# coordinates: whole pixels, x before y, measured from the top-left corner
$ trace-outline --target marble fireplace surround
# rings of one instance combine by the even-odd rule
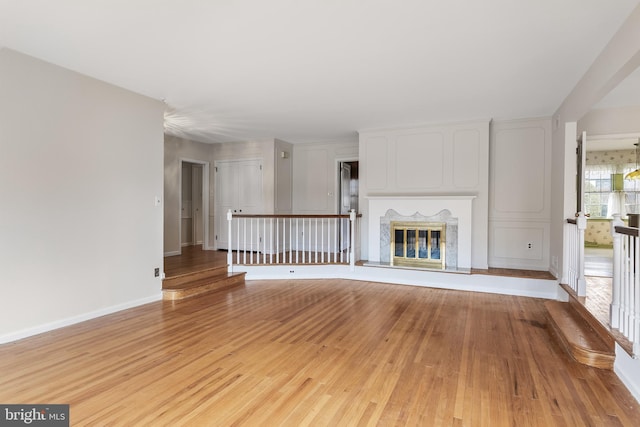
[[[390,252],[389,246],[390,240],[389,225],[391,221],[424,221],[443,222],[447,224],[446,233],[445,271],[466,272],[471,272],[472,228],[472,205],[475,195],[427,195],[397,196],[367,196],[369,207],[369,221],[368,225],[369,241],[369,262],[389,266]],[[455,255],[455,259],[449,257]]]

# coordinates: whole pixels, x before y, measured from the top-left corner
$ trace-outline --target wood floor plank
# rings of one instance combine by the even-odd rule
[[[174,426],[179,425],[224,425],[344,426],[397,425],[462,426],[639,425],[640,407],[612,372],[586,367],[571,360],[549,336],[543,301],[538,299],[343,280],[250,281],[243,287],[187,300],[156,302],[13,343],[0,345],[0,401],[4,403],[70,403],[72,425]]]

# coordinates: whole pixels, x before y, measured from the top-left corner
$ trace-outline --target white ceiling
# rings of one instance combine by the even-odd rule
[[[0,0],[0,44],[156,99],[167,100],[167,132],[206,142],[217,142],[275,137],[294,143],[354,138],[357,130],[449,121],[496,118],[500,119],[551,116],[636,5],[639,0],[446,0],[268,0]]]

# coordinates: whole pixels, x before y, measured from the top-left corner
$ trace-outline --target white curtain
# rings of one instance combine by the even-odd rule
[[[627,213],[625,203],[625,193],[622,191],[616,191],[609,194],[607,209],[607,218],[613,218],[613,214],[619,213],[622,217],[626,217]]]
[[[630,171],[635,170],[635,164],[623,164],[619,165],[613,164],[596,164],[592,165],[587,165],[586,168],[588,175],[594,178],[606,179],[611,177],[612,174],[621,173],[626,175]],[[626,210],[625,195],[624,191],[612,191],[608,194],[607,205],[607,218],[612,218],[614,214],[619,213],[623,218],[627,214]]]

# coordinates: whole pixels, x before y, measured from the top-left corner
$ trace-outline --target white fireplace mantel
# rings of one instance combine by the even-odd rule
[[[471,256],[472,248],[472,237],[473,233],[472,226],[472,204],[477,195],[451,195],[447,194],[436,195],[372,195],[367,197],[369,208],[368,234],[369,238],[368,250],[370,262],[380,262],[380,218],[385,216],[388,209],[392,209],[402,215],[410,216],[416,213],[426,216],[432,216],[445,209],[449,210],[454,218],[458,218],[458,255],[457,264],[459,269],[470,269],[472,264]]]

